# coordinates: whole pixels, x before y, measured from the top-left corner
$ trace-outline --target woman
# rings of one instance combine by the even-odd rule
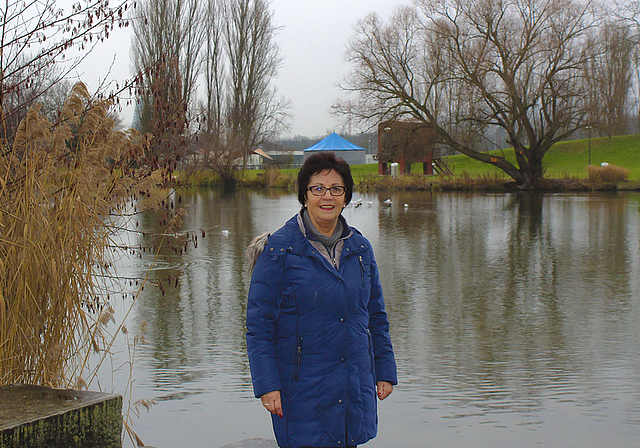
[[[376,394],[381,401],[388,396],[397,382],[396,368],[378,272],[371,245],[355,228],[349,227],[341,213],[352,197],[353,181],[348,163],[331,153],[322,152],[309,157],[298,174],[298,197],[303,209],[273,235],[264,235],[255,239],[248,250],[255,262],[249,293],[247,313],[247,345],[254,391],[270,414],[279,447],[336,447],[355,446],[375,437],[377,431]]]

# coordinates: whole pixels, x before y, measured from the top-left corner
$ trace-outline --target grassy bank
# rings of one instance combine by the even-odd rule
[[[640,189],[640,135],[627,136],[605,137],[562,142],[554,145],[544,159],[545,178],[557,180],[566,188],[580,190],[610,188],[614,185],[621,189]],[[361,189],[427,189],[431,188],[500,189],[511,180],[501,171],[491,165],[480,162],[463,155],[448,156],[449,162],[455,173],[451,176],[422,176],[422,164],[415,164],[412,168],[413,175],[394,180],[377,174],[377,164],[352,165],[352,173],[357,187]],[[295,188],[298,169],[247,170],[240,176],[239,185],[253,187]],[[602,162],[628,169],[628,180],[620,182],[589,182],[589,157],[593,166],[599,167]],[[220,186],[219,178],[209,172],[201,172],[190,178],[186,184],[201,186]],[[490,153],[506,157],[515,164],[515,157],[513,149],[491,151]]]
[[[623,136],[592,138],[590,143],[591,149],[591,165],[599,165],[603,162],[623,167],[629,170],[629,180],[640,180],[640,135]],[[549,179],[588,179],[589,153],[589,139],[562,142],[553,146],[544,159],[545,177]],[[454,164],[456,177],[466,172],[470,176],[474,177],[499,173],[497,169],[490,165],[479,162],[463,155],[457,155],[449,158]],[[515,157],[513,149],[492,151],[505,157],[515,164]]]

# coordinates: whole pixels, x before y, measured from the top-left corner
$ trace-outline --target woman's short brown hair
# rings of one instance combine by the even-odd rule
[[[340,175],[344,183],[345,189],[345,205],[349,204],[352,197],[354,182],[351,173],[349,164],[343,159],[338,157],[332,152],[323,152],[313,154],[305,161],[298,174],[298,201],[304,206],[306,202],[306,194],[310,179],[312,176],[326,171],[333,170]]]

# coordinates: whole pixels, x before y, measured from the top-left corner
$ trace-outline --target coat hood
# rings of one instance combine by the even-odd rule
[[[250,271],[254,271],[253,270],[258,258],[264,249],[268,241],[270,233],[266,232],[254,238],[250,243],[245,251],[244,256],[245,260],[249,262],[250,266]]]

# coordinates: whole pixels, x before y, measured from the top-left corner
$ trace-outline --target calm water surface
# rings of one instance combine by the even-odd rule
[[[499,195],[420,192],[353,195],[364,205],[345,209],[346,219],[368,237],[376,251],[398,364],[400,383],[380,406],[380,435],[365,446],[370,448],[395,447],[637,447],[640,440],[640,194]],[[176,197],[187,210],[184,229],[198,234],[198,245],[179,255],[154,259],[148,251],[119,261],[121,274],[132,278],[145,276],[162,281],[164,294],[156,284],[148,283],[138,297],[126,322],[131,340],[145,322],[144,341],[135,347],[133,399],[154,399],[157,404],[134,420],[134,428],[145,443],[161,448],[219,447],[248,438],[273,439],[269,416],[252,393],[244,336],[245,303],[251,274],[241,255],[252,237],[278,228],[300,208],[294,195],[271,191],[224,193],[207,190],[177,192]],[[161,228],[158,217],[146,216],[123,237],[132,245],[153,245]],[[113,374],[110,387],[122,393],[129,375],[126,367]],[[121,340],[115,350],[115,366],[129,359],[127,345]],[[121,318],[132,301],[117,304]],[[388,208],[381,203],[389,197],[394,203]]]

